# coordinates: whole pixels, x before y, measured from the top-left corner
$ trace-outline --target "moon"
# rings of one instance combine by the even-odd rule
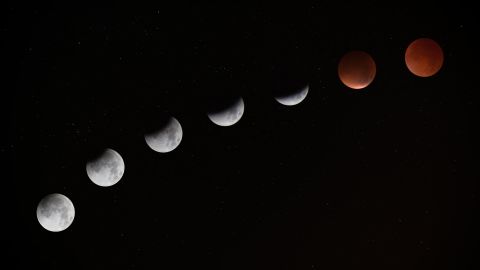
[[[214,112],[211,112],[207,114],[210,120],[217,125],[222,126],[231,126],[238,122],[241,118],[244,112],[244,103],[242,98],[240,97],[234,104],[222,110]]]
[[[72,224],[75,214],[75,210],[73,204],[69,198],[61,194],[55,193],[46,196],[39,202],[36,213],[38,221],[42,227],[49,231],[54,232],[58,232],[62,231],[66,229]]]
[[[120,155],[115,150],[109,149],[105,149],[100,156],[86,163],[86,168],[87,174],[91,181],[99,186],[106,187],[111,186],[117,183],[122,177],[124,173],[125,167],[124,161]]]
[[[408,47],[405,54],[405,61],[408,69],[415,75],[421,77],[429,77],[434,75],[440,70],[443,65],[444,57],[443,51],[439,44],[433,40],[428,38],[421,38],[412,42]]]
[[[296,105],[302,102],[306,97],[308,93],[309,89],[309,85],[308,85],[303,88],[289,95],[275,97],[275,98],[279,103],[283,105],[290,106]]]
[[[363,51],[351,51],[344,55],[341,59],[338,66],[338,73],[339,77],[343,84],[350,88],[358,90],[362,89],[370,85],[374,78],[376,74],[376,66],[375,62],[371,56],[367,53]]]
[[[145,140],[148,146],[154,151],[162,153],[166,153],[171,151],[178,147],[182,139],[183,135],[182,127],[176,118],[170,117],[167,124],[153,132],[145,135]]]

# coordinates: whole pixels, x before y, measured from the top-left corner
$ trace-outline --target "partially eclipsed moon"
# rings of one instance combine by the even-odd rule
[[[242,98],[240,97],[234,104],[227,108],[216,112],[212,112],[207,114],[210,120],[214,123],[220,126],[230,126],[238,122],[241,118],[244,112],[244,103]]]
[[[368,53],[361,51],[351,51],[343,56],[340,61],[338,67],[338,74],[340,79],[347,87],[358,90],[367,87],[373,80],[376,74],[376,65],[372,57]]]
[[[415,75],[422,77],[428,77],[432,76],[438,72],[441,68],[443,64],[444,58],[443,52],[441,47],[434,40],[426,38],[421,38],[412,42],[408,47],[405,54],[405,61],[408,69]]]
[[[124,173],[125,167],[124,161],[120,155],[114,150],[110,149],[106,149],[100,156],[93,160],[87,162],[86,167],[87,174],[91,181],[96,184],[100,186],[106,187],[111,186],[117,183],[122,177]]]
[[[70,199],[61,194],[55,193],[46,196],[38,203],[36,214],[37,214],[37,218],[42,227],[49,231],[54,232],[58,232],[62,231],[66,229],[72,224],[75,214],[75,210],[73,204]]]
[[[166,153],[171,151],[178,147],[182,139],[183,135],[182,128],[178,120],[171,116],[167,124],[156,131],[155,131],[144,136],[147,144],[154,151],[162,153]]]
[[[276,97],[275,98],[279,103],[283,105],[290,106],[296,105],[300,103],[305,99],[307,95],[309,90],[309,86],[308,85],[296,92],[289,95],[282,96]]]

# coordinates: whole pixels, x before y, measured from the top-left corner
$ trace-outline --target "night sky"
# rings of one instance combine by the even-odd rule
[[[2,206],[13,212],[2,219],[8,226],[2,239],[10,269],[397,269],[477,269],[479,262],[478,182],[480,178],[480,119],[478,13],[471,7],[456,8],[449,5],[426,9],[405,5],[380,8],[372,3],[333,6],[317,3],[306,5],[187,5],[167,6],[160,2],[153,6],[125,5],[81,7],[73,4],[16,6],[7,8],[7,24],[0,29],[13,48],[9,53],[14,60],[8,85],[2,91],[10,143],[0,149],[11,157],[3,193],[9,201]],[[433,38],[443,49],[445,60],[442,69],[433,77],[423,78],[411,74],[404,63],[405,50],[412,40],[423,37]],[[336,71],[341,57],[353,49],[370,53],[378,69],[373,83],[361,90],[348,89],[340,80]],[[75,205],[75,220],[64,232],[47,232],[37,221],[36,209],[40,200],[49,193],[64,193]],[[99,187],[88,178],[85,167],[91,155],[105,148],[115,149],[125,160],[125,174],[115,186]],[[184,132],[181,144],[171,153],[152,152],[143,139],[146,130],[168,114],[179,120]],[[208,111],[239,95],[244,98],[245,112],[240,121],[231,127],[218,127],[207,118]],[[273,96],[309,85],[309,93],[302,103],[289,107],[277,103]]]

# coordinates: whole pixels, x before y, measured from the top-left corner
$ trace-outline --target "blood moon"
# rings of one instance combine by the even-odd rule
[[[408,69],[415,75],[422,77],[428,77],[432,76],[438,72],[441,68],[443,64],[444,58],[443,52],[441,48],[438,43],[431,39],[427,38],[421,38],[412,42],[408,47],[405,54],[405,61]]]
[[[371,56],[367,53],[363,51],[350,51],[343,56],[340,61],[338,67],[338,73],[339,77],[343,84],[350,88],[358,90],[367,87],[373,80],[376,74],[376,66],[375,62]]]

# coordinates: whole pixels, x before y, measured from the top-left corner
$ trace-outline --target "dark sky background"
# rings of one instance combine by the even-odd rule
[[[12,157],[6,193],[11,199],[3,206],[13,211],[3,244],[12,269],[413,269],[474,269],[478,263],[478,196],[480,136],[478,73],[478,14],[471,8],[457,9],[451,6],[422,9],[405,5],[380,8],[373,4],[330,6],[317,3],[303,6],[221,5],[188,5],[169,7],[160,2],[155,6],[118,5],[87,8],[73,5],[10,6],[3,32],[13,46],[12,84],[3,91],[10,143],[1,149]],[[403,57],[408,44],[419,37],[431,37],[443,47],[446,62],[439,73],[429,78],[416,77],[407,70]],[[336,73],[339,59],[349,50],[364,50],[373,56],[378,72],[372,84],[359,92],[342,85]],[[125,160],[126,170],[121,182],[109,188],[98,187],[89,180],[84,167],[90,154],[107,147],[117,150]],[[42,228],[36,218],[37,203],[49,193],[61,193],[72,199],[76,212],[74,223],[64,232],[52,233]],[[145,128],[165,115],[177,117],[185,134],[179,147],[166,155],[149,150],[143,138]],[[207,110],[233,96],[243,96],[246,110],[241,120],[232,127],[217,127],[206,117]],[[309,84],[311,89],[305,101],[294,107],[282,106],[273,99],[275,94]]]

